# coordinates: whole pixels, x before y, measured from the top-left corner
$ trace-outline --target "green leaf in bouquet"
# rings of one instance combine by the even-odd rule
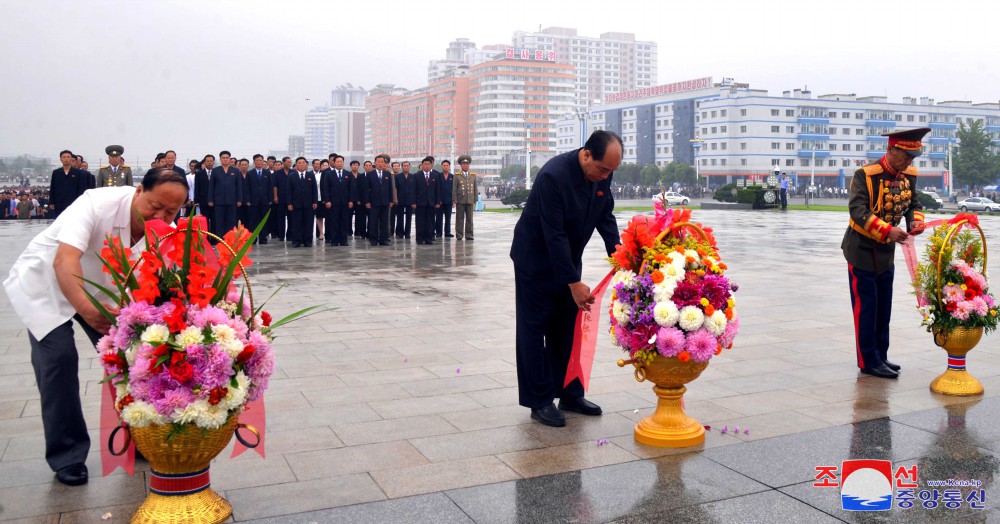
[[[279,320],[273,322],[270,326],[266,327],[261,330],[264,333],[269,332],[278,327],[319,313],[336,310],[336,308],[329,308],[324,305],[315,305],[303,309],[290,314]]]
[[[253,316],[256,317],[263,309],[266,304],[283,289],[288,285],[285,283],[281,283],[278,288],[273,291],[264,301],[257,305],[254,312]]]
[[[102,303],[88,290],[84,289],[85,294],[89,302],[97,309],[100,314],[109,320],[112,324],[117,326],[117,317],[108,310],[106,306]],[[88,279],[78,276],[82,280],[98,288],[98,290],[115,299],[120,300],[114,293],[100,285],[93,282]]]
[[[251,234],[251,235],[232,259],[223,273],[221,273],[221,279],[218,275],[214,284],[216,292],[210,303],[215,304],[227,294],[229,284],[236,269],[259,235],[266,223],[269,211]]]

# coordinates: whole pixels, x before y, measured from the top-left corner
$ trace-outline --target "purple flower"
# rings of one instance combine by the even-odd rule
[[[687,335],[686,348],[694,361],[699,362],[707,362],[714,354],[717,347],[718,343],[715,337],[705,329],[701,328]]]
[[[680,330],[674,327],[662,327],[657,334],[656,347],[659,353],[665,357],[673,357],[680,353],[685,348],[685,340],[684,333]]]
[[[730,296],[728,291],[729,283],[725,277],[718,275],[708,275],[704,277],[701,292],[703,297],[707,299],[712,306],[716,309],[722,309],[725,307],[727,300]]]
[[[189,404],[195,400],[194,396],[188,388],[182,387],[163,391],[163,396],[153,402],[154,407],[160,415],[167,417],[171,416],[175,410],[182,410]]]
[[[679,309],[688,306],[695,306],[699,304],[701,296],[701,285],[684,280],[679,282],[672,295],[671,299]]]

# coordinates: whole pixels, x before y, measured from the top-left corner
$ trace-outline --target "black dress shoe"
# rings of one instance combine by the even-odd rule
[[[383,246],[387,246],[391,245],[390,242],[381,242],[377,245]]]
[[[340,242],[340,246],[347,246],[351,245],[347,242],[345,241],[341,243]]]
[[[597,416],[602,414],[602,409],[597,405],[589,401],[582,397],[573,399],[573,398],[560,399],[558,406],[560,410],[567,411],[571,411],[590,416]]]
[[[565,427],[565,420],[564,416],[560,410],[556,408],[554,404],[551,403],[543,407],[531,410],[531,418],[540,422],[541,424],[552,427]]]
[[[887,378],[894,379],[898,378],[898,374],[883,363],[875,367],[863,368],[859,371],[862,373],[882,378]]]
[[[62,468],[56,472],[56,477],[60,483],[71,486],[76,486],[88,483],[88,470],[86,465],[82,463],[77,463]]]
[[[886,360],[884,362],[887,367],[896,372],[898,372],[901,368],[901,366],[899,365]]]
[[[455,236],[451,234],[445,234],[447,235],[443,235],[447,238],[452,238]]]

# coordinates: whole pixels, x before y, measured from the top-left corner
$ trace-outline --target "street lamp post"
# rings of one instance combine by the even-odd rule
[[[526,171],[525,175],[526,179],[526,189],[531,190],[531,125],[529,122],[527,125],[526,134],[527,141],[526,142]]]

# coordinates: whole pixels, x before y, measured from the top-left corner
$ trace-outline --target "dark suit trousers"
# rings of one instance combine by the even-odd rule
[[[364,238],[367,237],[368,228],[367,224],[370,211],[362,204],[359,205],[356,201],[355,206],[355,225],[354,232],[355,236]]]
[[[326,242],[334,245],[347,243],[348,236],[350,235],[350,223],[353,210],[348,208],[345,204],[338,204],[334,203],[331,208],[326,209],[325,230],[325,237]]]
[[[39,341],[29,331],[29,341],[31,348],[31,360],[41,401],[42,420],[45,438],[45,457],[53,472],[73,464],[86,462],[90,446],[90,440],[81,405],[78,360],[78,352],[75,344],[73,324],[71,320],[59,326]],[[95,346],[101,335],[87,324],[77,314],[76,319]]]
[[[368,209],[369,213],[368,220],[368,236],[370,245],[376,245],[380,243],[387,243],[389,236],[389,216],[390,210],[389,206],[378,206],[372,203],[372,207]]]
[[[313,213],[311,207],[300,207],[296,206],[292,211],[288,212],[289,218],[288,239],[293,242],[308,245],[312,245],[313,231]]]
[[[870,368],[877,367],[886,361],[890,335],[889,327],[891,315],[894,267],[878,275],[873,272],[865,271],[848,264],[852,309],[855,326],[857,363],[859,368]]]
[[[564,390],[563,385],[572,348],[574,326],[578,310],[568,286],[556,284],[554,275],[530,277],[515,270],[516,334],[516,358],[520,405],[534,409],[546,406],[556,398],[579,398],[585,395],[580,380],[575,380]]]
[[[434,238],[434,214],[436,210],[433,206],[418,205],[416,209],[416,234],[418,242],[432,242]]]
[[[287,204],[275,204],[271,203],[271,214],[269,220],[271,236],[280,240],[284,240],[286,237],[286,218],[288,214],[287,208]]]
[[[393,208],[395,235],[409,238],[411,234],[411,226],[414,208],[404,205],[398,205]]]
[[[256,210],[256,206],[248,206],[245,204],[238,208],[237,214],[239,222],[246,228],[252,231],[255,226],[253,225],[255,221],[254,218]]]
[[[214,204],[215,214],[215,234],[222,237],[236,226],[237,222],[237,212],[238,208],[234,205],[224,205]]]
[[[451,234],[451,226],[452,204],[451,202],[445,202],[436,210],[435,217],[435,233],[437,237],[440,237]]]

